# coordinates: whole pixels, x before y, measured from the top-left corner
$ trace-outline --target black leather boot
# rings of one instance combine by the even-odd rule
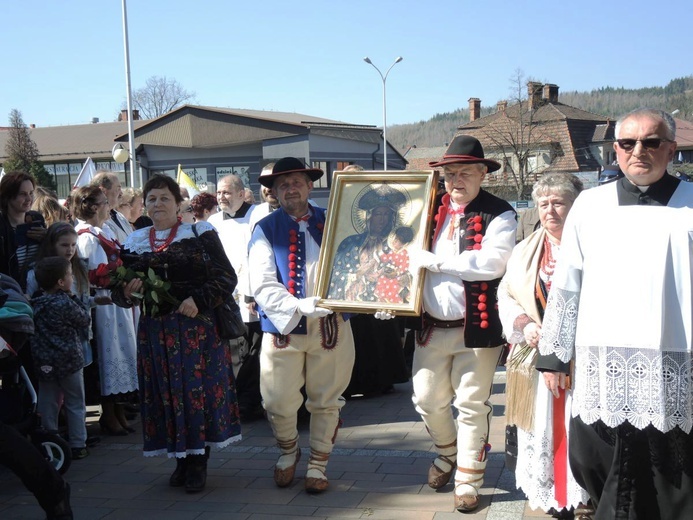
[[[204,490],[206,484],[207,472],[207,461],[209,457],[210,449],[206,446],[204,455],[191,455],[187,456],[188,462],[186,470],[185,489],[187,493],[196,493]]]
[[[182,487],[186,482],[186,474],[188,457],[182,458],[176,458],[176,468],[170,477],[169,482],[170,487]]]

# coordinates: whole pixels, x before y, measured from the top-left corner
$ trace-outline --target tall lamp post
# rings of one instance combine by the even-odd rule
[[[126,94],[128,118],[129,154],[131,187],[137,187],[136,180],[136,155],[134,143],[134,128],[132,118],[132,99],[130,73],[129,47],[126,0],[122,0],[122,11],[123,29],[125,66],[126,84]],[[141,187],[141,178],[139,184]]]
[[[372,62],[369,57],[365,57],[364,61],[374,67],[381,77],[383,86],[383,135],[384,147],[383,151],[384,159],[384,170],[387,171],[387,154],[388,150],[387,139],[387,127],[386,94],[386,82],[389,72],[395,65],[404,59],[399,55],[387,70],[385,74],[383,75],[379,68],[374,64]]]

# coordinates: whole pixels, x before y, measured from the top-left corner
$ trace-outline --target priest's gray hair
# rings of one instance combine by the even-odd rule
[[[676,141],[676,124],[674,118],[667,112],[658,109],[650,108],[640,108],[627,113],[617,120],[615,130],[615,138],[620,139],[620,130],[623,123],[628,119],[632,117],[638,117],[647,116],[655,119],[659,119],[664,123],[666,135],[660,137],[673,141]]]

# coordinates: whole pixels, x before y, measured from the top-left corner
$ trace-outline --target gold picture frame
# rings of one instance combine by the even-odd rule
[[[420,314],[424,271],[410,272],[408,250],[425,248],[430,231],[432,213],[438,182],[438,173],[432,170],[419,171],[340,171],[334,172],[319,260],[316,293],[321,299],[320,305],[341,312],[374,313],[379,310],[385,310],[397,316],[416,316]]]

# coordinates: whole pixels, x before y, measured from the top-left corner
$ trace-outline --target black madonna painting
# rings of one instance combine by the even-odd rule
[[[417,315],[420,307],[421,274],[412,271],[409,259],[409,250],[423,247],[426,239],[437,178],[433,171],[407,172],[363,172],[338,172],[334,174],[320,259],[317,294],[324,300],[321,305],[332,308],[366,313],[386,310],[397,315]]]

